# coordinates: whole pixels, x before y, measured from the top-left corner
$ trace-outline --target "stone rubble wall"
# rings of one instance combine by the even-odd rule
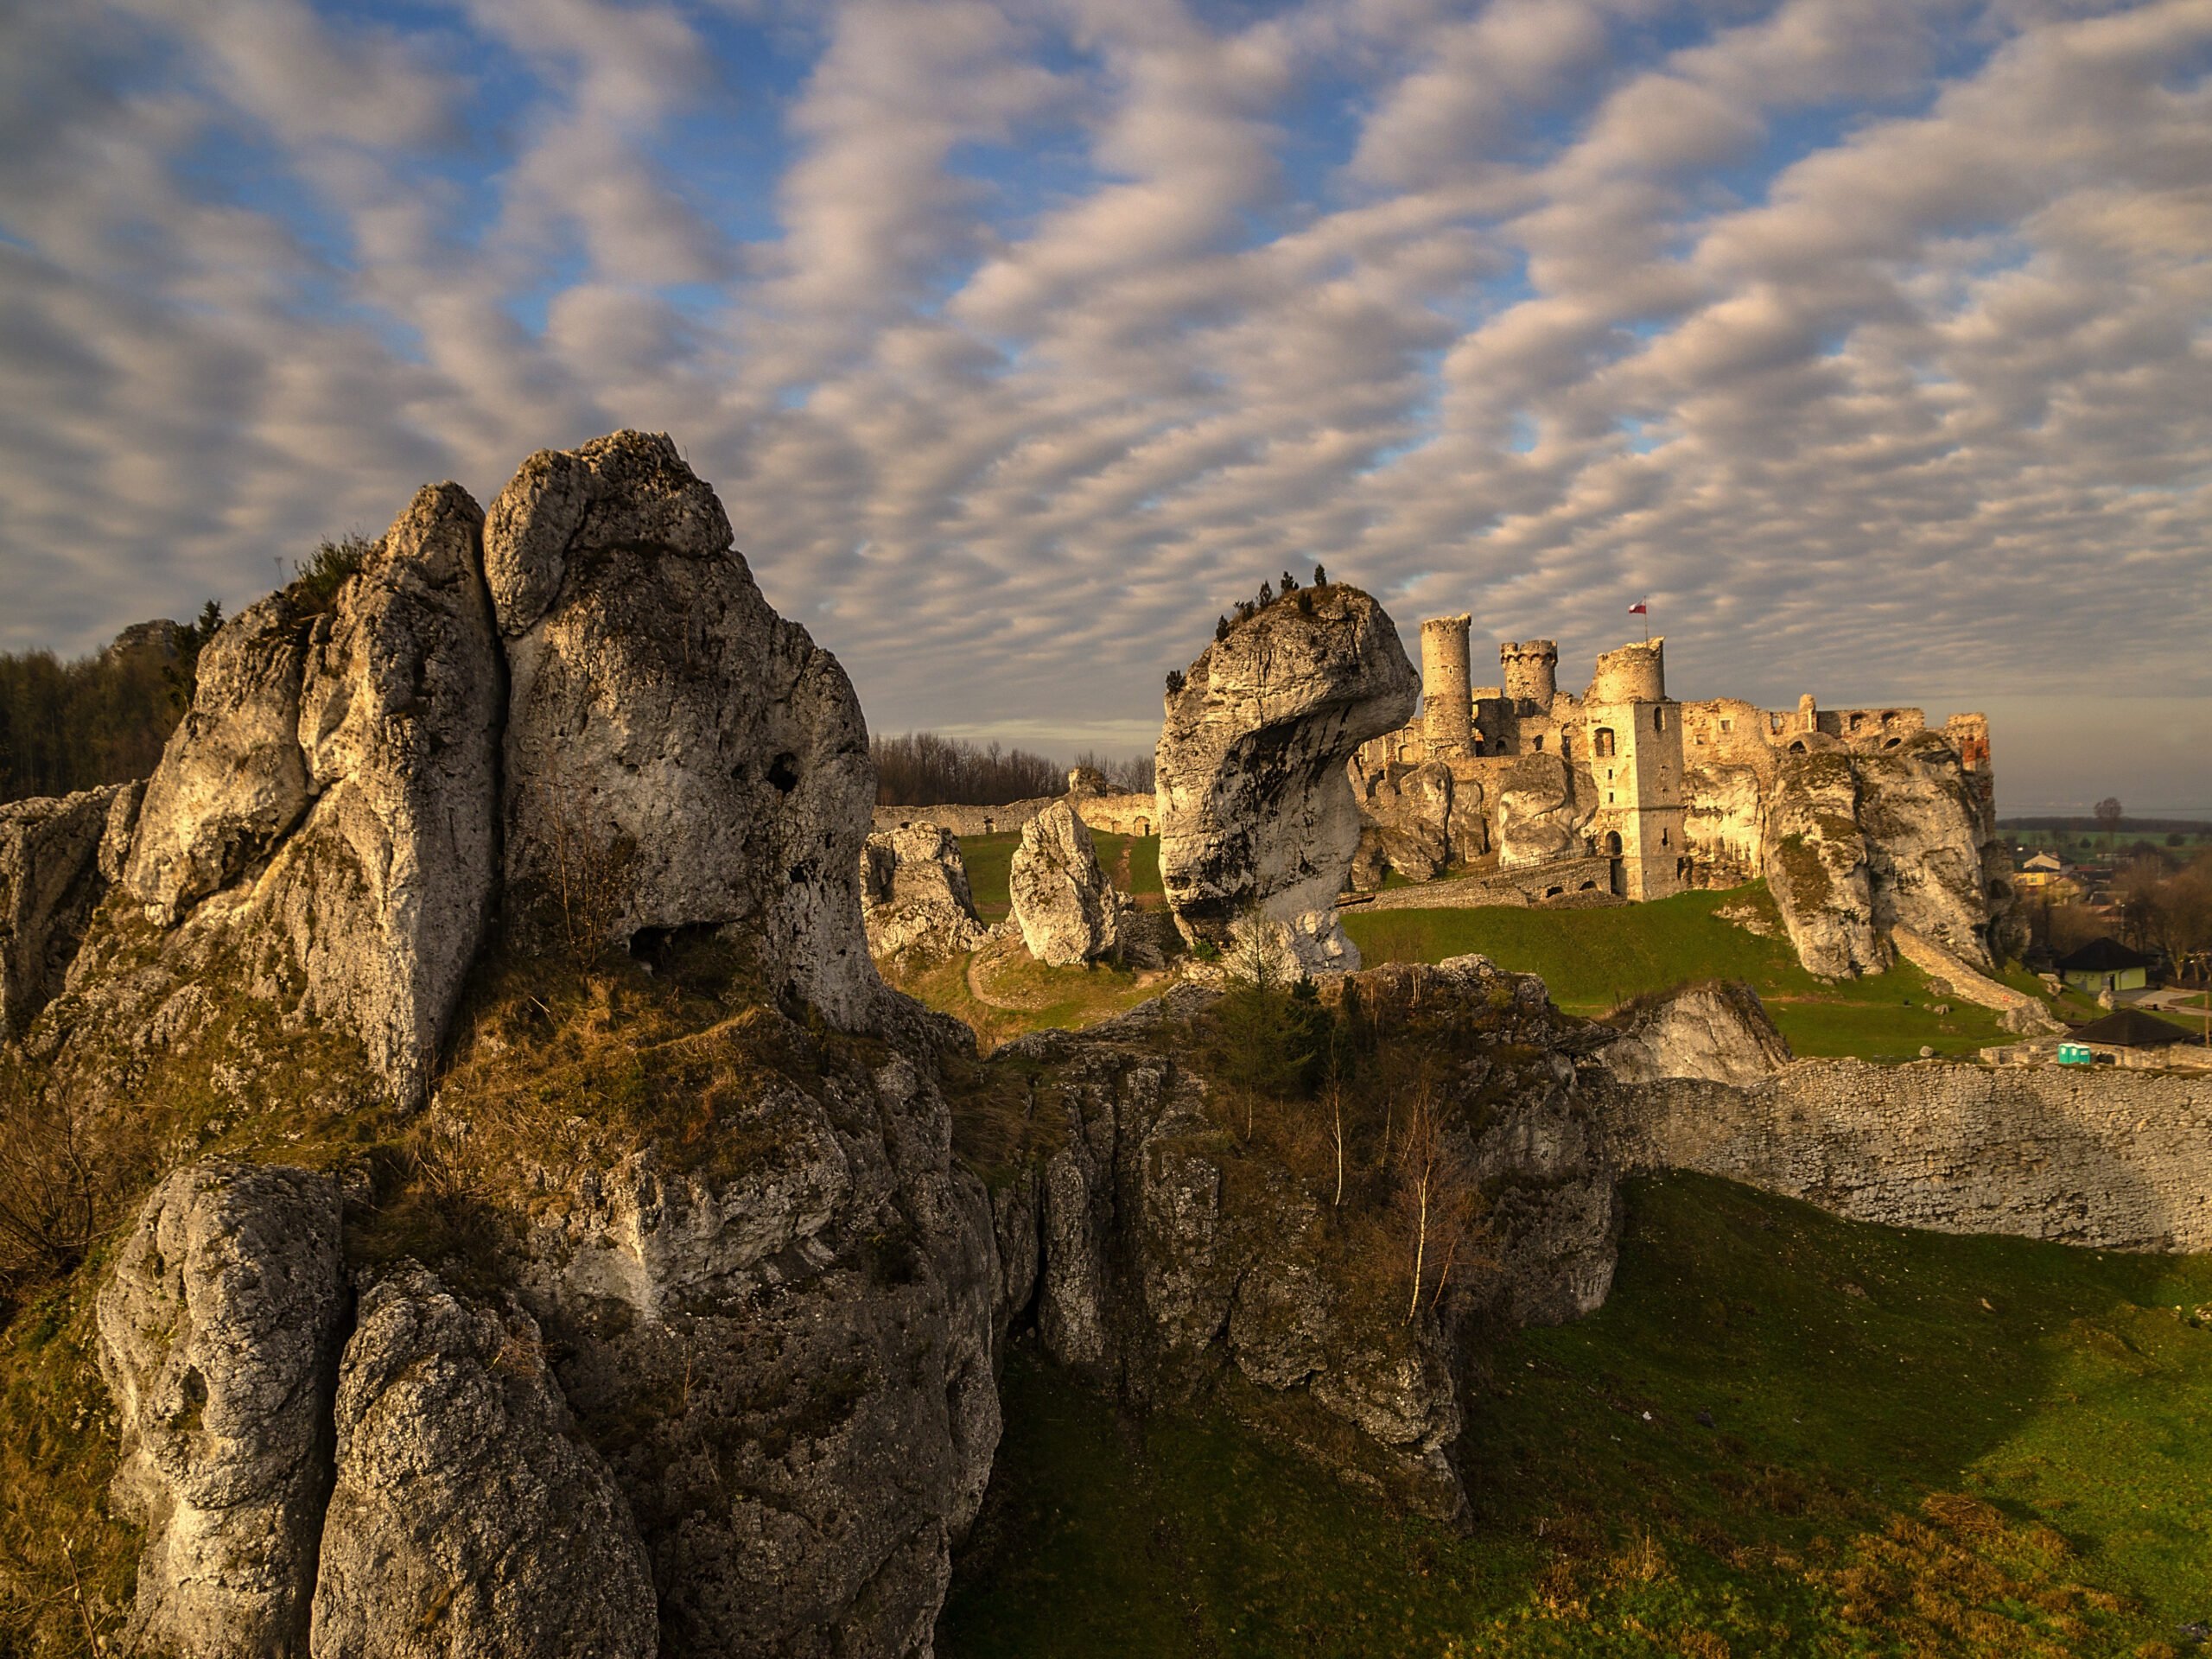
[[[2212,1078],[2088,1068],[1988,1068],[1938,1061],[1886,1068],[1853,1059],[1807,1059],[1745,1088],[1682,1078],[1612,1088],[1604,1105],[1614,1155],[1626,1172],[1690,1168],[1802,1199],[1854,1219],[1957,1233],[2000,1233],[2106,1249],[2195,1252],[2212,1248]]]
[[[872,828],[880,834],[921,823],[934,823],[960,836],[1017,832],[1060,800],[1065,800],[1093,832],[1146,836],[1158,832],[1159,820],[1155,797],[1143,792],[1038,798],[1000,804],[935,804],[925,805],[877,805],[872,809]]]

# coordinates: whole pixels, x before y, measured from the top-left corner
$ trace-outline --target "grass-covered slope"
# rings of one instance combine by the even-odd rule
[[[1007,1425],[991,1494],[939,1629],[947,1659],[1095,1655],[2175,1655],[2212,1608],[2212,1334],[2194,1316],[2212,1297],[2212,1258],[2163,1259],[1867,1226],[1705,1177],[1675,1176],[1633,1185],[1619,1278],[1607,1307],[1580,1325],[1524,1332],[1492,1357],[1460,1450],[1477,1511],[1466,1533],[1390,1514],[1236,1427],[1228,1412],[1137,1422],[1019,1351],[1007,1379]]]
[[[979,916],[989,923],[1010,914],[1010,864],[1021,837],[1018,831],[960,837],[960,848]],[[1148,898],[1164,901],[1159,864],[1158,836],[1137,837],[1092,830],[1092,837],[1099,863],[1112,883],[1142,903]]]
[[[1885,975],[1830,985],[1815,979],[1799,963],[1763,882],[1726,892],[1694,891],[1651,903],[1578,911],[1509,907],[1347,912],[1344,926],[1368,961],[1438,961],[1468,951],[1486,955],[1505,968],[1541,975],[1554,1001],[1567,1011],[1594,1018],[1633,996],[1705,978],[1741,978],[1757,989],[1797,1055],[1852,1055],[1871,1059],[1912,1058],[1924,1045],[1943,1054],[1970,1054],[1981,1046],[2013,1040],[1991,1011],[1936,995],[1922,972],[1902,961]],[[1757,911],[1770,931],[1758,935],[1715,913],[1725,909]],[[1952,1006],[1947,1015],[1932,1011],[1942,1001]]]

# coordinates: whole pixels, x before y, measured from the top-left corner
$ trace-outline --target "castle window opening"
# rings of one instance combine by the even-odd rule
[[[1607,791],[1606,800],[1609,805],[1613,804],[1614,800],[1614,792],[1611,791]]]
[[[1600,728],[1594,734],[1595,747],[1594,753],[1600,758],[1611,757],[1616,753],[1616,735],[1611,728]]]
[[[1859,729],[1862,724],[1863,715],[1854,713],[1849,718],[1850,729],[1855,731]]]
[[[1789,753],[1798,754],[1807,753],[1807,746],[1802,740],[1792,743],[1789,747]]]
[[[1662,732],[1666,729],[1665,720],[1665,711],[1662,709],[1655,709],[1653,712],[1653,726],[1655,732]]]
[[[1595,891],[1595,880],[1586,880],[1579,884],[1577,891],[1581,892]]]
[[[1563,895],[1564,891],[1563,886],[1552,886],[1545,888],[1542,894],[1543,899],[1551,899]]]
[[[1542,752],[1544,746],[1544,737],[1541,734],[1535,736],[1533,747],[1535,752]]]
[[[1722,733],[1726,734],[1732,731],[1732,718],[1724,716],[1719,721],[1719,728]]]
[[[1778,712],[1769,714],[1770,731],[1775,734],[1780,734],[1784,728],[1784,715]]]
[[[1883,746],[1885,750],[1892,750],[1900,747],[1902,740],[1894,736],[1886,740]]]
[[[1671,840],[1670,830],[1662,828],[1662,848],[1671,848]]]

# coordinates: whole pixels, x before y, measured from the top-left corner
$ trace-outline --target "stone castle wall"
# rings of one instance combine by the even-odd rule
[[[1031,798],[997,805],[937,804],[924,805],[879,805],[873,808],[872,829],[879,834],[917,823],[933,823],[959,836],[1017,832],[1059,799],[1065,799],[1090,830],[1111,834],[1147,836],[1157,832],[1158,819],[1155,797],[1139,792]]]
[[[1604,1106],[1614,1155],[1627,1171],[1688,1168],[1811,1202],[1854,1219],[1957,1233],[2000,1233],[2114,1249],[2190,1251],[2212,1248],[2212,1077],[2069,1067],[1989,1069],[1941,1061],[1886,1068],[1850,1059],[1802,1059],[1748,1087],[1681,1079],[1609,1088]]]

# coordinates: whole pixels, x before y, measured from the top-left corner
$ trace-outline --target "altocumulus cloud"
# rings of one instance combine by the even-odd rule
[[[86,648],[138,617],[249,596],[322,535],[382,526],[419,480],[451,475],[488,494],[526,452],[626,424],[669,429],[723,495],[765,588],[846,660],[876,721],[1134,749],[1156,728],[1158,683],[1261,578],[1320,560],[1376,590],[1401,619],[1467,607],[1488,637],[1558,636],[1571,671],[1626,632],[1625,603],[1649,594],[1680,692],[1921,699],[1996,710],[2007,805],[2055,804],[2119,787],[2134,804],[2211,807],[2212,0],[2102,6],[2069,0],[1313,0],[1274,7],[1195,0],[88,0],[0,12],[0,645]]]

